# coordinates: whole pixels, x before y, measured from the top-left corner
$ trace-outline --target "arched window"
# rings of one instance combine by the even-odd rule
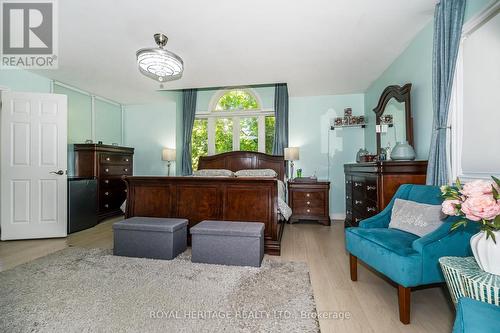
[[[218,94],[216,96],[218,97],[217,102],[213,108],[213,111],[225,111],[258,110],[261,108],[256,95],[247,90],[241,89],[231,89],[233,90],[224,91],[222,95]]]
[[[221,90],[215,93],[211,99],[208,111],[197,114],[194,125],[192,139],[192,153],[193,169],[197,169],[198,160],[200,156],[217,154],[225,152],[238,150],[247,151],[257,151],[271,154],[274,137],[274,110],[263,108],[262,98],[252,89],[236,88]]]

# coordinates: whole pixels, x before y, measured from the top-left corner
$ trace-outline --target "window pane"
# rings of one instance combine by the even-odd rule
[[[232,119],[224,118],[220,118],[216,120],[215,139],[215,149],[217,154],[219,153],[228,152],[233,150],[233,123]]]
[[[193,128],[192,137],[192,160],[193,170],[197,170],[198,166],[199,156],[206,156],[208,153],[208,132],[207,134],[208,123],[207,119],[195,119]]]
[[[219,100],[215,108],[216,111],[221,111],[244,110],[251,110],[260,109],[256,99],[253,95],[248,92],[244,90],[234,89],[224,94]]]
[[[240,150],[245,151],[258,151],[258,122],[256,116],[251,118],[244,118],[240,119]]]
[[[266,153],[268,154],[272,154],[273,149],[273,145],[275,133],[274,131],[275,129],[275,117],[273,116],[267,116],[265,119],[265,140]]]

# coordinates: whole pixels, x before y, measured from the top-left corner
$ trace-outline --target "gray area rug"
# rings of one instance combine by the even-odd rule
[[[110,250],[69,248],[0,273],[0,332],[231,332],[319,332],[319,326],[314,314],[315,306],[308,268],[305,263],[280,261],[269,259],[264,261],[261,268],[239,267],[191,263],[189,251],[170,261],[131,258],[112,256]]]

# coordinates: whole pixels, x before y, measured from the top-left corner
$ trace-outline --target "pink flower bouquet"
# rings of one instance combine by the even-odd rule
[[[455,186],[450,186],[446,185],[441,187],[441,191],[442,195],[445,200],[442,205],[442,212],[448,215],[464,217],[462,219],[454,223],[451,230],[454,230],[461,226],[465,226],[468,221],[473,221],[481,224],[481,230],[486,232],[487,236],[492,238],[496,244],[494,231],[500,231],[500,180],[492,176],[493,181],[479,180],[473,181],[462,185],[458,178]]]

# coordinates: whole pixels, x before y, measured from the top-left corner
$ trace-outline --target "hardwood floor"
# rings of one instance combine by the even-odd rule
[[[286,225],[282,243],[282,255],[279,260],[304,261],[308,263],[318,312],[350,312],[350,319],[320,319],[321,332],[450,332],[454,316],[454,311],[444,288],[435,288],[413,291],[411,305],[411,325],[404,325],[399,322],[397,295],[397,289],[362,265],[358,266],[358,282],[351,282],[349,275],[349,258],[344,248],[343,225],[337,221],[330,227],[317,224],[300,224]],[[0,271],[7,269],[70,246],[93,248],[112,248],[112,224],[117,218],[100,224],[94,228],[73,234],[64,239],[53,239],[0,242]]]

